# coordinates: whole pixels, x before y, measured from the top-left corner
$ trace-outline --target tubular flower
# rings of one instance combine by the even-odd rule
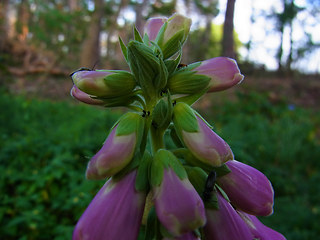
[[[195,156],[201,161],[210,165],[217,167],[221,165],[229,160],[233,159],[233,155],[232,151],[227,143],[210,128],[199,116],[195,115],[192,109],[186,104],[182,103],[178,103],[174,108],[174,117],[173,121],[178,134],[182,141],[191,152]]]
[[[249,213],[249,214],[266,216],[273,213],[273,206],[274,192],[272,186],[270,182],[265,175],[256,169],[250,166],[235,160],[233,160],[226,163],[229,168],[231,172],[221,177],[217,180],[222,189],[226,192],[233,206],[242,211]]]
[[[79,88],[75,85],[74,84],[70,92],[71,96],[80,101],[87,104],[94,105],[103,105],[105,104],[104,101],[97,99],[92,98],[92,97],[79,89],[77,89]]]
[[[203,202],[198,194],[187,178],[182,180],[177,176],[171,168],[169,168],[164,170],[163,180],[159,187],[156,187],[153,191],[156,211],[159,219],[169,232],[175,236],[179,236],[204,225],[206,221]]]
[[[218,193],[217,192],[218,204],[219,210],[207,209],[206,211],[207,219],[207,223],[204,228],[204,232],[207,239],[214,240],[252,240],[252,235],[247,225],[238,214],[227,200]]]
[[[111,176],[117,173],[121,170],[132,160],[136,146],[143,131],[143,120],[141,116],[137,114],[133,113],[127,113],[112,130],[105,142],[103,146],[92,158],[89,162],[86,173],[86,177],[89,179],[103,179]]]
[[[196,75],[204,75],[210,78],[209,87],[208,92],[215,92],[224,90],[229,88],[235,85],[240,83],[244,77],[241,73],[235,60],[225,57],[217,57],[215,58],[209,59],[198,63],[194,63],[197,67],[192,70],[196,72]]]
[[[132,171],[119,181],[111,179],[105,184],[97,194],[79,220],[73,232],[73,240],[103,240],[107,239],[122,240],[133,240],[137,239],[142,218],[146,195],[145,193],[136,191],[135,187],[136,171]]]
[[[249,228],[252,234],[254,239],[265,240],[286,240],[286,239],[283,235],[276,231],[266,226],[260,222],[256,216],[250,215],[246,213],[238,211],[240,212],[238,212],[242,219],[245,221]]]

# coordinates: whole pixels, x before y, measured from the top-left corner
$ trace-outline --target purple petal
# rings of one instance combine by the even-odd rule
[[[219,210],[208,209],[206,210],[207,216],[207,223],[204,228],[204,231],[206,239],[215,240],[252,240],[252,235],[250,232],[249,228],[246,224],[238,214],[233,208],[229,202],[227,201],[219,193],[217,194],[218,200]]]
[[[226,163],[229,168],[230,168],[231,172],[223,176],[217,180],[222,189],[226,192],[231,202],[236,208],[253,215],[260,215],[265,216],[269,215],[273,213],[273,208],[274,192],[272,186],[270,182],[265,175],[256,169],[250,166],[240,162],[234,160]]]
[[[183,234],[196,229],[204,225],[206,221],[204,205],[202,200],[188,179],[181,180],[170,167],[164,170],[164,176],[162,182],[159,187],[156,187],[153,192],[154,194],[155,207],[158,218],[164,227],[174,236],[179,236]]]
[[[233,159],[233,154],[231,149],[228,144],[209,127],[201,118],[197,116],[197,120],[199,125],[199,132],[190,132],[182,131],[183,140],[186,145],[191,152],[200,160],[204,162],[213,166],[219,166],[229,160]]]
[[[105,142],[103,146],[92,158],[89,162],[86,173],[86,177],[89,179],[103,179],[111,176],[117,173],[122,169],[129,163],[133,156],[136,143],[136,134],[134,131],[132,134],[121,136],[116,136],[116,126],[111,132]]]
[[[252,215],[242,212],[239,211],[239,214],[242,218],[247,224],[248,225],[250,230],[253,235],[254,238],[261,240],[286,240],[286,239],[283,235],[276,231],[266,226],[259,221],[258,218]]]
[[[94,99],[84,92],[79,89],[77,89],[79,88],[75,85],[74,84],[70,92],[71,96],[79,101],[80,101],[87,104],[94,105],[103,105],[105,104],[102,100]]]
[[[239,69],[235,60],[225,57],[217,57],[201,62],[200,66],[197,67],[193,70],[197,71],[197,74],[205,75],[211,78],[210,84],[210,88],[207,92],[212,92],[221,91],[229,88],[239,83],[243,80],[244,76],[241,74]]]
[[[145,27],[144,32],[149,36],[149,40],[154,41],[156,38],[159,31],[162,26],[168,19],[164,17],[155,17],[157,18],[152,18],[148,19],[145,25]]]
[[[135,185],[136,171],[132,171],[117,183],[112,179],[107,182],[98,193],[92,201],[81,217],[76,226],[73,233],[73,240],[103,240],[107,239],[132,240],[136,240],[138,235],[144,208],[146,194],[135,191]]]

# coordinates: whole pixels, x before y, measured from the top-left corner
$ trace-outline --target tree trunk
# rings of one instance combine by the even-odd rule
[[[8,14],[9,8],[9,0],[4,0],[0,2],[0,51],[4,50],[6,44],[9,36],[8,37],[9,29],[9,18]]]
[[[87,36],[83,44],[80,62],[82,67],[92,67],[97,63],[99,62],[100,58],[100,39],[101,25],[101,21],[103,16],[104,2],[103,0],[95,0],[95,9],[92,16],[90,25],[88,31]]]
[[[235,52],[234,49],[234,39],[233,35],[234,27],[233,21],[234,17],[234,12],[235,0],[228,0],[227,3],[224,25],[223,29],[222,48],[222,56],[224,56],[232,58],[236,58]]]
[[[136,8],[136,9],[135,26],[139,32],[140,32],[142,36],[143,34],[143,30],[144,22],[145,22],[143,18],[143,12],[148,2],[148,0],[143,0],[142,3],[137,3]]]

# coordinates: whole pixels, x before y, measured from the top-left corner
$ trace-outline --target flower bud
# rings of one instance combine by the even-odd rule
[[[180,102],[176,104],[173,110],[173,120],[176,131],[180,138],[193,155],[201,161],[214,167],[218,167],[229,160],[233,159],[233,154],[228,144],[219,136],[204,122],[202,118],[195,114],[191,107],[184,103]]]
[[[246,223],[253,236],[252,235],[253,239],[266,240],[286,240],[286,239],[283,235],[276,231],[266,226],[260,222],[256,216],[250,215],[246,213],[239,211],[238,212],[240,216]]]
[[[149,18],[146,23],[144,28],[144,32],[148,35],[149,39],[149,40],[153,41],[155,40],[157,36],[159,31],[163,25],[168,19],[164,17],[156,17],[154,18]]]
[[[133,77],[129,72],[123,71],[106,71],[81,71],[75,72],[72,76],[73,81],[76,86],[82,91],[90,95],[107,98],[110,97],[114,97],[126,95],[132,92],[132,91],[136,85],[135,81]]]
[[[204,225],[206,221],[204,205],[200,197],[188,179],[187,176],[182,166],[171,152],[164,150],[159,150],[155,155],[153,164],[151,170],[151,180],[156,212],[161,223],[168,231],[168,232],[174,236],[179,236],[194,230]],[[163,177],[155,181],[152,179],[154,174]]]
[[[265,175],[256,169],[250,166],[235,160],[227,161],[226,165],[230,168],[231,172],[221,177],[217,180],[222,189],[226,192],[233,206],[242,211],[249,213],[249,214],[266,216],[273,213],[273,208],[274,192],[272,186],[270,182]]]
[[[120,239],[133,240],[137,239],[143,213],[146,195],[145,193],[136,191],[135,186],[136,171],[133,171],[118,181],[111,179],[105,184],[97,194],[83,214],[75,227],[73,234],[73,240],[94,239],[94,240],[113,239]]]
[[[193,69],[197,75],[203,75],[209,77],[210,79],[208,92],[215,92],[224,90],[229,88],[239,83],[243,80],[244,76],[241,74],[239,69],[235,60],[225,57],[218,57],[210,59],[201,62],[198,66]],[[193,64],[199,64],[198,62]]]
[[[71,96],[79,101],[80,101],[87,104],[94,105],[99,105],[103,106],[105,104],[104,101],[97,99],[92,98],[92,97],[79,89],[77,89],[79,88],[75,85],[74,84],[70,92]]]
[[[222,197],[220,193],[217,193],[218,202],[219,210],[215,210],[209,209],[206,210],[207,219],[207,223],[204,228],[205,239],[216,240],[249,240],[253,239],[248,227],[246,224],[238,214],[227,200]]]
[[[167,23],[164,24],[160,30],[156,40],[158,44],[162,50],[164,59],[166,59],[173,55],[179,51],[186,40],[190,30],[191,23],[191,19],[179,14],[175,14],[170,18],[168,19]]]
[[[86,172],[86,177],[89,179],[103,179],[111,176],[117,173],[125,167],[133,158],[136,147],[139,146],[143,132],[144,124],[143,118],[139,114],[130,112],[123,116],[112,130],[105,142],[103,146],[92,158],[89,162]]]

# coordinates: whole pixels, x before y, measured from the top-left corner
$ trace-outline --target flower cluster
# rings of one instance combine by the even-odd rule
[[[134,39],[125,45],[120,38],[120,44],[124,57],[130,68],[130,72],[117,70],[98,70],[80,69],[71,74],[74,85],[70,94],[76,99],[87,104],[109,107],[126,107],[130,110],[115,123],[102,147],[89,161],[86,173],[87,179],[107,179],[106,183],[97,194],[79,220],[74,230],[73,240],[100,240],[161,239],[254,240],[278,240],[285,239],[281,234],[263,225],[255,216],[267,216],[273,213],[273,204],[274,192],[271,184],[263,173],[247,165],[236,160],[231,148],[191,106],[196,101],[205,93],[225,90],[241,82],[243,78],[235,61],[225,57],[219,57],[186,65],[180,63],[183,43],[186,41],[192,20],[176,13],[170,18],[152,18],[147,21],[143,36],[134,28]],[[169,149],[163,136],[169,137],[177,147]]]

